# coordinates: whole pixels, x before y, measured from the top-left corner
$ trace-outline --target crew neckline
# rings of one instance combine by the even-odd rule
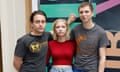
[[[56,40],[54,40],[56,43],[63,44],[67,42],[69,41],[67,40],[63,42],[59,42]]]
[[[42,35],[32,35],[30,31],[29,35],[33,37],[42,37],[44,35],[44,31]]]

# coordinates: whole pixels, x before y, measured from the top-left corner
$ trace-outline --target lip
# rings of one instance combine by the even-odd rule
[[[57,32],[60,34],[65,33],[63,32]]]
[[[42,29],[44,27],[39,27],[37,28]]]
[[[62,33],[64,32],[60,32],[58,33]]]
[[[80,18],[82,18],[86,19],[87,17],[88,16],[83,16]]]

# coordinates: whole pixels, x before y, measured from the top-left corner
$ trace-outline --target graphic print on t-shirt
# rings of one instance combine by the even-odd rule
[[[32,42],[30,45],[30,51],[33,53],[40,52],[41,48],[47,44],[47,42],[39,43],[41,42]]]

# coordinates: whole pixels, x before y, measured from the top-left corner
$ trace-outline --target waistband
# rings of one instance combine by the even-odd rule
[[[51,67],[56,68],[72,68],[72,66],[70,65],[54,65]]]

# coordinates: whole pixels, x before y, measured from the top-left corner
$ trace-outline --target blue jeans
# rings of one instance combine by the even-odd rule
[[[61,68],[55,67],[53,66],[50,70],[50,72],[73,72],[72,67],[65,67]]]
[[[81,70],[74,67],[73,70],[73,72],[86,72],[88,71]]]

